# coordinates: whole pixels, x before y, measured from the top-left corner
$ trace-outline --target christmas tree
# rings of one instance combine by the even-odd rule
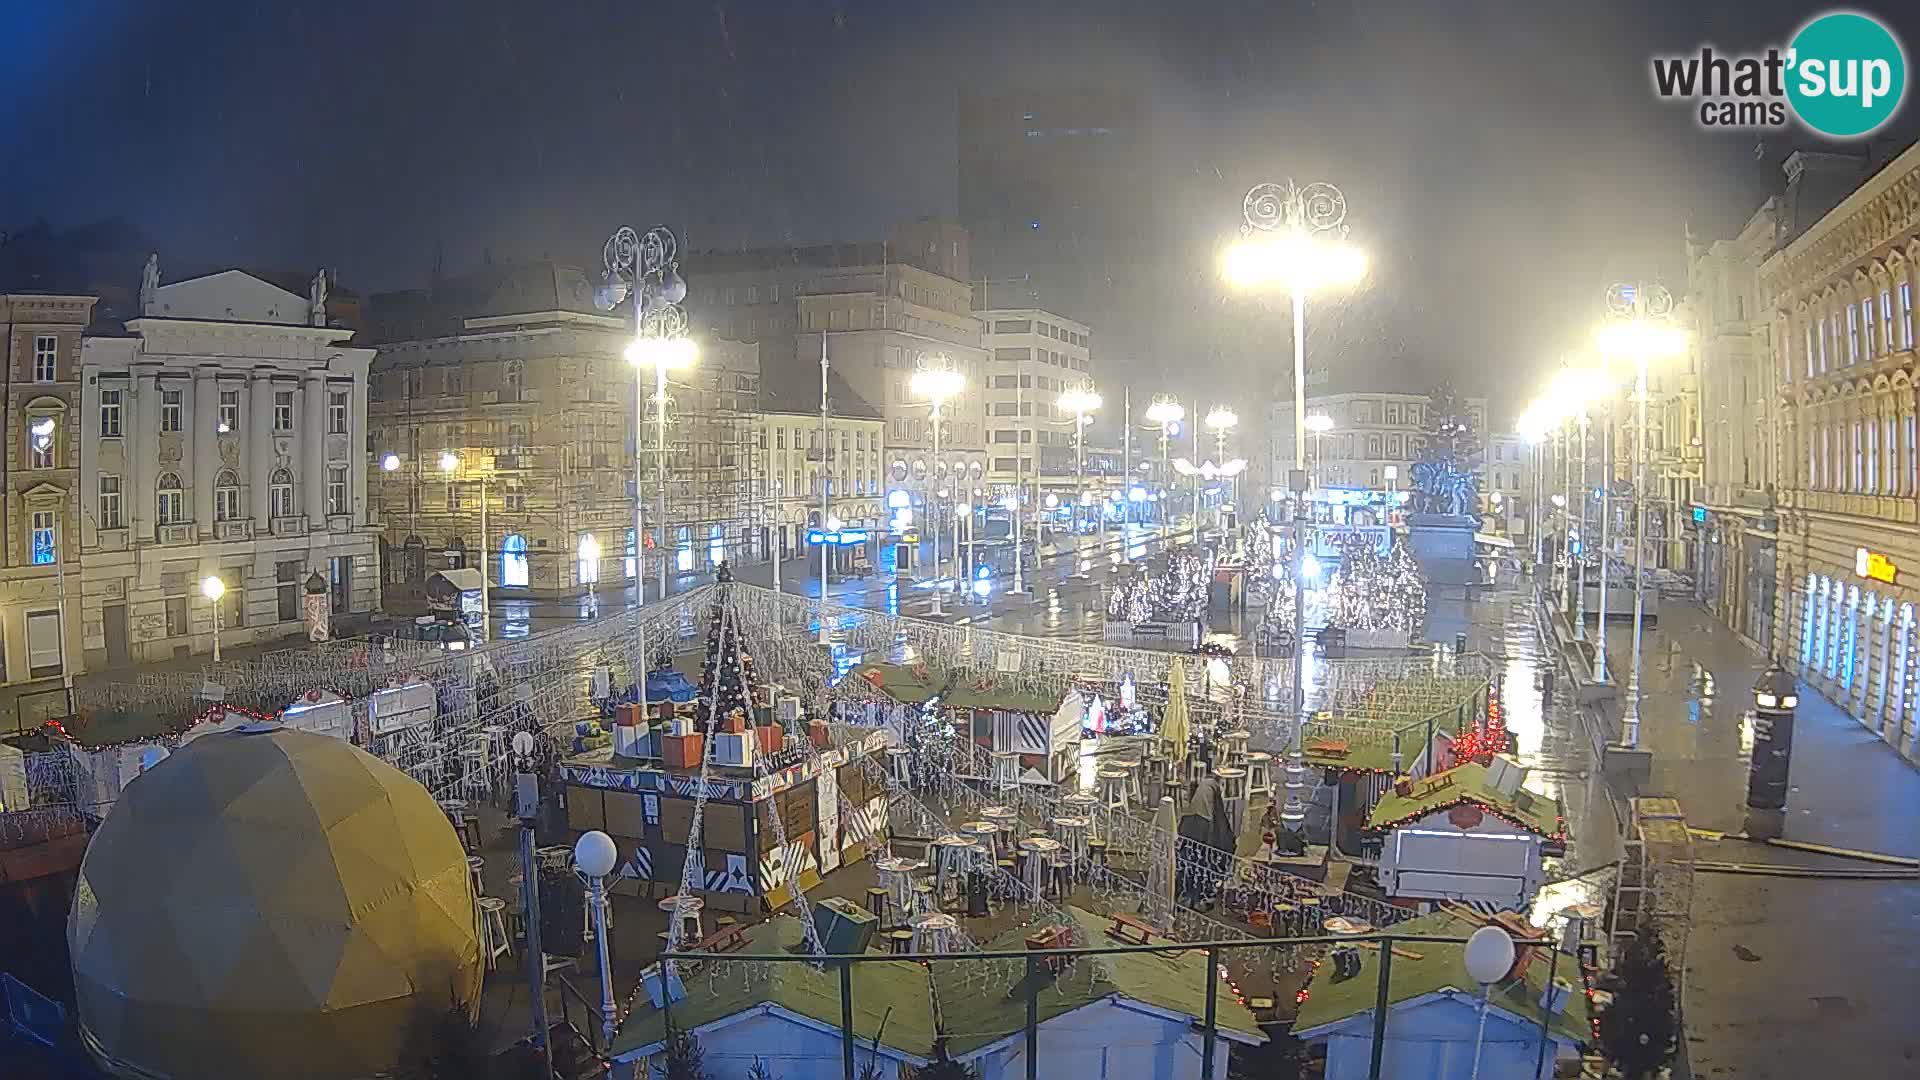
[[[1611,1003],[1599,1016],[1596,1026],[1597,1041],[1605,1055],[1622,1076],[1632,1080],[1655,1075],[1673,1058],[1676,1047],[1676,995],[1663,944],[1655,932],[1643,928],[1629,943],[1615,971],[1619,984]]]
[[[731,619],[720,605],[715,605],[711,614],[699,688],[700,709],[697,715],[703,724],[716,717],[725,717],[737,708],[751,716],[755,677],[751,657],[744,650],[737,622]]]

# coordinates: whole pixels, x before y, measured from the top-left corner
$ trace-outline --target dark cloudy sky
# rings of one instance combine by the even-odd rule
[[[590,265],[613,224],[667,221],[695,248],[879,237],[889,220],[955,213],[954,95],[962,84],[1126,79],[1150,104],[1159,199],[1143,254],[1168,266],[1168,320],[1194,326],[1190,353],[1134,360],[1132,379],[1204,396],[1264,393],[1285,339],[1207,278],[1214,248],[1232,233],[1246,186],[1286,175],[1341,183],[1375,270],[1363,294],[1317,306],[1313,346],[1352,379],[1416,391],[1441,375],[1513,405],[1554,355],[1585,337],[1607,279],[1647,271],[1678,279],[1684,225],[1711,235],[1735,229],[1777,181],[1785,137],[1756,162],[1753,135],[1707,137],[1684,107],[1655,103],[1646,72],[1650,53],[1781,43],[1821,5],[1775,3],[1276,2],[926,3],[918,0],[662,3],[655,0],[120,1],[0,0],[0,228],[124,215],[149,231],[168,266],[334,267],[363,291],[421,283],[440,243],[451,271],[495,257],[546,255]]]

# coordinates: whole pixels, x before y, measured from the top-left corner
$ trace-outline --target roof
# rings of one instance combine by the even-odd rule
[[[1037,995],[1038,1016],[1041,1023],[1096,1002],[1117,997],[1197,1020],[1205,1016],[1206,979],[1209,973],[1204,952],[1190,951],[1176,954],[1126,953],[1079,961],[1073,969],[1044,983]],[[1026,1009],[1023,977],[1004,988],[984,992],[961,964],[934,965],[933,979],[944,1029],[949,1032],[948,1051],[959,1056],[992,1044],[1024,1029]],[[1216,1020],[1225,1036],[1258,1043],[1266,1038],[1252,1014],[1222,981],[1216,997]],[[1084,945],[1108,945],[1104,932],[1111,919],[1073,906],[1065,909],[1078,925],[1077,942]],[[1009,931],[983,947],[990,951],[1022,950],[1029,927]]]
[[[693,1031],[757,1006],[771,1006],[838,1030],[841,1018],[839,971],[819,969],[810,964],[790,962],[748,966],[750,977],[736,975],[717,979],[689,978],[687,998],[673,1004],[674,1023],[683,1030]],[[884,1025],[881,1047],[923,1062],[933,1055],[934,1020],[928,972],[920,964],[902,961],[860,963],[852,966],[853,1022],[860,1044],[869,1046]],[[616,1057],[644,1053],[665,1040],[665,1017],[642,993],[614,1039],[611,1053]],[[770,955],[803,948],[804,930],[798,918],[781,916],[746,929],[749,942],[737,956]]]
[[[863,665],[856,670],[855,676],[873,681],[869,673],[877,675],[879,681],[874,687],[897,701],[909,704],[923,704],[937,694],[941,696],[941,704],[952,707],[1017,711],[1051,715],[1059,708],[1061,698],[999,686],[993,676],[987,675],[976,681],[961,681],[949,672],[920,665],[913,666],[877,663]]]
[[[760,402],[762,413],[817,416],[820,408],[818,382],[807,385],[790,381],[785,385],[775,386],[772,380],[763,380]],[[829,367],[827,388],[830,415],[845,419],[862,419],[878,421],[884,419],[882,412],[854,391],[838,371]]]
[[[1379,950],[1362,948],[1360,952],[1361,969],[1357,976],[1336,981],[1333,963],[1322,963],[1307,984],[1308,999],[1300,1006],[1292,1029],[1296,1037],[1308,1037],[1323,1028],[1372,1012],[1378,991]],[[1467,975],[1464,963],[1464,944],[1423,942],[1400,946],[1391,966],[1388,1001],[1391,1006],[1449,990],[1478,999],[1478,988]],[[1550,966],[1547,956],[1536,956],[1521,978],[1496,987],[1490,1003],[1519,1017],[1537,1022]],[[1590,1006],[1585,994],[1579,991],[1576,968],[1572,960],[1562,960],[1558,977],[1576,987],[1562,1012],[1555,1017],[1550,1027],[1555,1035],[1584,1045],[1590,1038]],[[1443,910],[1395,925],[1396,934],[1468,937],[1480,924]]]
[[[1398,823],[1463,804],[1473,803],[1515,825],[1545,837],[1558,837],[1564,832],[1556,803],[1522,788],[1510,797],[1489,786],[1487,767],[1476,762],[1468,762],[1415,783],[1409,796],[1401,796],[1390,788],[1376,805],[1369,817],[1368,826],[1375,829],[1389,828]],[[1449,784],[1440,783],[1448,778],[1453,781]]]

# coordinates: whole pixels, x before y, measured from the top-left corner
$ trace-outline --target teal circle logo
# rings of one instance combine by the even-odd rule
[[[1876,130],[1894,115],[1905,93],[1905,58],[1900,44],[1884,26],[1868,16],[1850,12],[1837,12],[1817,17],[1801,29],[1790,44],[1786,90],[1790,104],[1803,123],[1820,134],[1841,138],[1863,136]]]

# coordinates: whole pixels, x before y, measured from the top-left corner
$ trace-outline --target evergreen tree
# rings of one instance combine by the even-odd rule
[[[1611,1003],[1598,1017],[1597,1038],[1603,1053],[1626,1080],[1636,1080],[1653,1075],[1671,1061],[1677,1048],[1676,993],[1663,944],[1656,933],[1643,927],[1629,943],[1615,969],[1618,985]]]

